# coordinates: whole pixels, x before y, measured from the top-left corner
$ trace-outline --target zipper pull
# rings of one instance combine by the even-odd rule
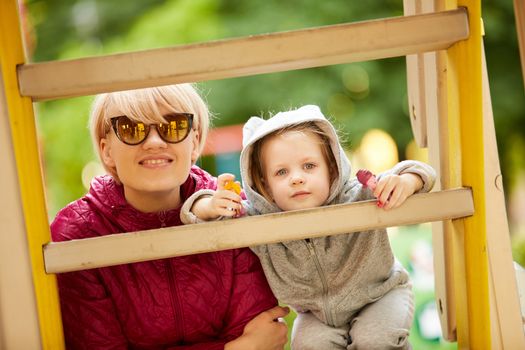
[[[160,222],[161,225],[159,226],[162,228],[166,227],[166,212],[164,211],[162,211],[158,213],[158,218]]]

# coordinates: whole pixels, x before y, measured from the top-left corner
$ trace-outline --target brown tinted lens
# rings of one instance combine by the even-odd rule
[[[124,116],[120,116],[117,121],[117,133],[119,137],[124,143],[131,144],[137,144],[143,141],[147,135],[147,131],[146,127],[144,123],[137,123],[132,121],[128,118]]]
[[[168,123],[157,124],[157,129],[160,135],[166,142],[175,143],[184,140],[187,136],[191,127],[188,115],[180,114],[171,114],[163,116]]]

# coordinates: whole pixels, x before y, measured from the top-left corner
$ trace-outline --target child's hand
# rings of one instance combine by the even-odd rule
[[[382,177],[374,191],[374,195],[378,201],[378,207],[381,207],[387,210],[399,207],[408,197],[423,187],[423,182],[418,175],[410,173],[406,173],[401,175],[389,175]]]
[[[240,216],[243,211],[240,194],[241,190],[239,182],[234,181],[236,177],[232,174],[226,173],[218,176],[218,187],[211,199],[210,203],[212,212],[215,216],[225,216],[227,217]]]

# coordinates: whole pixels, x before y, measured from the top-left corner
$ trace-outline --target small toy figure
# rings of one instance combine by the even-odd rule
[[[233,192],[240,196],[241,193],[241,187],[239,181],[227,180],[224,184],[224,190],[228,190]],[[241,208],[239,209],[228,208],[229,210],[234,211],[237,213],[232,217],[237,218],[241,217],[245,215],[245,210],[241,205]]]
[[[356,174],[356,176],[359,182],[366,188],[366,187],[370,188],[370,190],[374,191],[377,185],[377,181],[376,177],[371,171],[364,169],[360,169]],[[378,200],[377,205],[380,208],[384,206],[384,203],[379,202]]]
[[[240,182],[230,181],[226,181],[224,185],[224,189],[227,190],[233,191],[234,192],[238,195],[240,195],[241,191],[241,187],[239,183]]]
[[[364,169],[361,169],[357,172],[356,176],[358,180],[364,187],[368,187],[369,188],[373,191],[376,187],[377,185],[377,181],[376,177],[373,173],[368,170]]]

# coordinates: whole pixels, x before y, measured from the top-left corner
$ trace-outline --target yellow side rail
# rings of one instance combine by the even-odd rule
[[[449,116],[450,126],[457,125],[459,120],[460,146],[452,148],[451,156],[460,159],[461,165],[460,173],[454,175],[460,177],[462,185],[472,187],[474,199],[475,215],[464,219],[464,232],[454,237],[456,283],[457,317],[457,339],[459,348],[482,349],[491,348],[488,276],[488,261],[486,241],[485,193],[484,182],[482,91],[481,26],[481,2],[477,0],[459,0],[456,6],[465,6],[468,10],[470,35],[468,39],[457,43],[448,50]],[[465,280],[460,272],[465,269]],[[466,294],[466,303],[461,302]],[[457,93],[457,100],[451,97]],[[450,4],[450,8],[454,8],[456,4]]]
[[[17,72],[17,66],[25,63],[25,58],[22,38],[18,18],[17,1],[0,1],[0,62],[10,125],[24,215],[28,246],[33,272],[33,279],[40,330],[42,347],[46,349],[64,349],[64,344],[58,295],[56,286],[55,275],[46,275],[44,268],[44,262],[42,256],[42,245],[49,242],[50,238],[39,155],[33,108],[31,98],[21,96],[19,92]]]

